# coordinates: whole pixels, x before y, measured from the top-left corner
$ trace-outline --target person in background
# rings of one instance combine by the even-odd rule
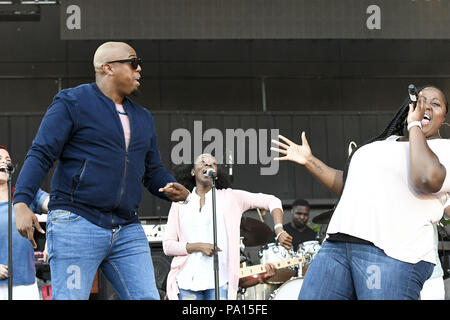
[[[293,202],[291,211],[292,217],[291,222],[283,225],[284,230],[285,230],[291,235],[293,239],[292,244],[294,250],[298,250],[300,244],[304,242],[309,241],[317,240],[317,234],[314,230],[307,226],[309,219],[310,205],[308,201],[303,199],[298,199]]]
[[[210,154],[202,154],[197,157],[193,165],[188,165],[178,168],[177,180],[192,191],[188,204],[172,203],[163,242],[164,253],[169,256],[174,256],[167,280],[167,294],[169,300],[215,300],[215,285],[213,256],[214,252],[213,243],[212,198],[212,178],[205,176],[207,169],[212,169],[217,172],[216,193],[217,238],[219,270],[219,293],[221,299],[236,300],[239,281],[240,255],[240,226],[242,214],[247,210],[258,208],[269,210],[273,217],[276,226],[275,230],[278,240],[283,247],[290,250],[292,243],[292,237],[284,230],[282,225],[283,211],[281,201],[273,195],[231,189],[222,170],[218,170],[216,159]],[[273,276],[272,266],[268,266],[269,272],[266,276]]]
[[[438,231],[437,227],[438,223],[434,223],[434,240],[436,259],[436,264],[430,277],[424,284],[422,289],[420,293],[420,300],[445,300],[445,294],[444,273],[439,256],[438,248],[439,242]],[[447,201],[446,206],[444,212],[447,219],[450,217],[450,201]]]
[[[39,300],[39,295],[36,277],[34,251],[32,243],[18,233],[14,226],[12,229],[12,240],[13,286],[12,290],[13,296],[13,300]],[[11,162],[11,157],[6,147],[0,145],[0,300],[7,300],[8,298],[8,183],[8,174],[6,169],[7,164]],[[37,214],[46,213],[48,209],[48,205],[49,197],[47,193],[39,189],[38,190],[31,203],[30,209]],[[15,224],[15,213],[13,207],[12,211],[13,227]]]

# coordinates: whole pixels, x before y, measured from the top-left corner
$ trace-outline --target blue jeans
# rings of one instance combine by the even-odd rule
[[[203,290],[199,291],[187,290],[179,288],[179,295],[178,293],[179,300],[215,300],[215,288],[211,289]],[[227,299],[228,289],[227,291],[228,286],[227,284],[219,288],[220,301],[221,300],[225,300]]]
[[[400,261],[387,256],[383,251],[375,246],[342,242],[335,242],[325,241],[322,247],[313,259],[306,273],[298,299],[303,300],[349,300],[353,299],[366,300],[417,300],[424,282],[430,277],[433,270],[433,264],[423,261],[413,264]]]
[[[148,241],[141,224],[137,223],[117,227],[116,229],[108,229],[97,226],[80,216],[65,210],[53,210],[48,213],[46,234],[47,238],[52,287],[52,299],[77,300],[89,298],[93,280],[98,269],[104,274],[118,294],[121,299],[146,299],[159,300],[160,296],[156,287],[154,272]]]

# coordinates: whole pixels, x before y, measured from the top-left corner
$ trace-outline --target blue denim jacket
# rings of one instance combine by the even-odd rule
[[[49,169],[58,161],[53,177],[51,187],[49,209],[65,209],[82,216],[97,225],[110,228],[120,225],[138,221],[137,210],[142,198],[142,184],[153,194],[163,199],[169,200],[158,189],[175,180],[166,170],[163,165],[157,143],[157,137],[153,118],[150,112],[126,97],[123,102],[123,106],[129,117],[131,132],[131,141],[126,150],[123,128],[115,107],[115,103],[101,92],[94,82],[63,90],[57,94],[44,116],[31,148],[28,152],[16,184],[15,203],[20,202],[31,203],[33,195],[40,186]]]

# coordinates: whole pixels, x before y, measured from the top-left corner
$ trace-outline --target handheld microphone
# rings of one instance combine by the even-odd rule
[[[16,166],[10,162],[8,163],[7,163],[6,167],[6,171],[10,174],[14,173],[14,172],[16,168]]]
[[[417,101],[418,97],[417,91],[416,87],[412,84],[411,83],[408,87],[408,91],[410,102],[413,103],[415,109]]]
[[[217,173],[214,169],[210,168],[207,168],[209,169],[205,169],[207,170],[205,171],[204,176],[209,177],[215,178],[217,177]]]

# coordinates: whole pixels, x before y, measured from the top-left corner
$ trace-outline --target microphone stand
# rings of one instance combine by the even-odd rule
[[[220,300],[219,284],[219,269],[218,260],[217,233],[217,229],[216,206],[216,188],[215,181],[216,177],[212,175],[212,197],[213,219],[213,236],[214,254],[213,258],[214,264],[214,269],[215,291],[215,298],[216,300]]]
[[[13,284],[13,273],[12,250],[12,187],[11,178],[14,171],[14,166],[7,166],[6,169],[8,176],[7,182],[8,186],[8,300],[12,300]]]

